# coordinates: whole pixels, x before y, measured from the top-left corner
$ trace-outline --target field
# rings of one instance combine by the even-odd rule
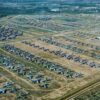
[[[100,41],[100,13],[85,13],[81,12],[75,13],[61,12],[63,13],[48,13],[44,14],[44,13],[40,14],[34,13],[36,14],[21,14],[5,16],[0,18],[0,100],[99,100],[100,98]],[[3,84],[7,82],[15,83],[4,87]],[[17,91],[16,86],[21,88]]]

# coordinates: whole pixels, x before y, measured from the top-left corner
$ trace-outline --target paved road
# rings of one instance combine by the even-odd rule
[[[100,86],[100,79],[95,83],[91,84],[91,85],[83,89],[78,92],[75,93],[71,96],[70,96],[64,100],[74,100],[75,97],[77,97],[82,94],[86,92],[91,90],[92,89],[98,87],[96,86]],[[62,98],[62,100],[63,100],[63,99]]]

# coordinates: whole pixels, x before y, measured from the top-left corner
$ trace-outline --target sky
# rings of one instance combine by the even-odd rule
[[[50,1],[48,2],[53,1],[55,1],[53,0],[0,0],[0,2],[27,2],[34,1],[32,2],[36,1],[43,2]],[[100,2],[100,0],[55,0],[56,1],[60,1],[73,2],[73,3],[78,2],[87,2],[85,3],[90,2]]]

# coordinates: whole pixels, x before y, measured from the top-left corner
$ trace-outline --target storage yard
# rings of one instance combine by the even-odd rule
[[[93,14],[95,13],[89,14],[82,13],[74,14],[64,13],[50,14],[46,13],[41,15],[35,14],[31,15],[25,14],[15,15],[11,15],[0,18],[0,100],[99,100],[100,98],[100,14]]]

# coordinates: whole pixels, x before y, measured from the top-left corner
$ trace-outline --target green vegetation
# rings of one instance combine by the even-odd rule
[[[76,98],[74,99],[77,100],[99,100],[100,98],[100,86],[96,88],[83,94]]]

